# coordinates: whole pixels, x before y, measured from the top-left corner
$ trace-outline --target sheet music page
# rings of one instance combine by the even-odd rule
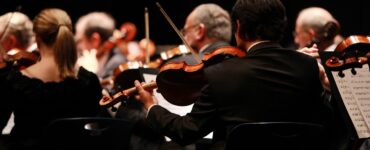
[[[171,112],[177,114],[181,116],[183,116],[190,112],[193,106],[193,104],[186,106],[180,106],[174,105],[170,103],[159,93],[155,89],[153,92],[154,97],[158,100],[159,105],[165,108]],[[156,75],[150,74],[145,74],[144,72],[143,76],[146,83],[147,82],[156,81]],[[212,139],[213,135],[213,132],[211,132],[211,133],[204,137],[205,138]],[[167,140],[169,140],[168,138]]]
[[[181,116],[183,116],[187,113],[191,111],[193,104],[186,106],[180,106],[174,105],[170,103],[166,100],[165,99],[160,93],[158,93],[156,89],[153,92],[154,97],[158,100],[159,105],[165,108],[171,112],[177,114]],[[147,82],[156,81],[156,75],[150,74],[143,74],[144,80]]]
[[[360,138],[365,138],[370,137],[370,74],[368,65],[363,65],[363,68],[356,68],[357,74],[352,76],[351,69],[347,69],[342,72],[346,75],[342,78],[338,76],[338,72],[332,70],[332,74],[336,83],[342,99],[352,121],[359,137]]]

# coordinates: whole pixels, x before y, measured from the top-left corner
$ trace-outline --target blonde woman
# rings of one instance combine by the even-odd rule
[[[9,145],[10,149],[38,149],[40,138],[43,130],[51,120],[60,118],[71,117],[96,116],[99,110],[98,101],[101,97],[101,88],[97,76],[81,67],[76,69],[77,54],[71,20],[67,13],[60,9],[51,8],[43,10],[34,18],[33,29],[40,54],[41,60],[33,65],[21,71],[17,70],[10,71],[3,80],[4,84],[0,85],[2,96],[0,103],[0,129],[3,129],[4,125],[8,119],[11,112],[13,111],[15,116],[14,127],[10,134],[13,139]]]

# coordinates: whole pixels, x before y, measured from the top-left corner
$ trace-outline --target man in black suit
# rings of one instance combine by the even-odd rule
[[[227,130],[238,124],[246,122],[286,121],[318,123],[325,125],[329,120],[330,112],[321,97],[323,90],[319,77],[319,70],[317,66],[317,61],[311,57],[293,50],[282,48],[278,43],[282,36],[286,25],[286,17],[285,8],[279,0],[238,0],[233,8],[232,15],[232,22],[235,28],[235,34],[237,45],[247,51],[247,57],[229,59],[206,68],[204,74],[207,83],[202,89],[202,94],[195,103],[191,112],[184,116],[179,116],[172,113],[157,104],[156,99],[152,98],[151,93],[143,89],[139,82],[136,81],[135,84],[139,94],[135,97],[143,103],[145,107],[148,111],[147,120],[150,126],[180,144],[186,144],[194,142],[220,126],[224,126]],[[221,143],[225,140],[226,136],[214,138],[214,142]],[[214,148],[223,148],[222,144]]]

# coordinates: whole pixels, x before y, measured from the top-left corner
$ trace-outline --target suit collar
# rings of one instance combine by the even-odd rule
[[[265,42],[257,43],[257,44],[252,46],[248,51],[247,53],[249,54],[247,55],[252,54],[261,49],[274,48],[281,48],[280,44],[275,42],[267,41],[269,42]]]
[[[205,46],[207,47],[203,48],[202,49],[199,53],[200,57],[202,58],[204,54],[213,52],[215,50],[220,47],[225,46],[229,46],[230,44],[226,42],[221,41],[215,42],[211,44]]]
[[[203,48],[202,49],[200,52],[202,54],[204,54],[209,53],[218,48],[222,46],[226,46],[230,45],[226,42],[221,41],[215,42],[213,43],[205,46],[207,47]]]

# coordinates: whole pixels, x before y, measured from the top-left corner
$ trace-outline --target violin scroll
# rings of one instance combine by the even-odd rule
[[[341,42],[336,48],[332,56],[328,59],[327,59],[325,63],[328,68],[329,69],[335,71],[339,71],[339,76],[344,77],[343,70],[351,68],[351,70],[352,74],[356,74],[356,72],[355,68],[362,68],[363,64],[368,64],[370,67],[370,37],[363,36],[357,35],[353,35],[355,36],[350,36]]]

